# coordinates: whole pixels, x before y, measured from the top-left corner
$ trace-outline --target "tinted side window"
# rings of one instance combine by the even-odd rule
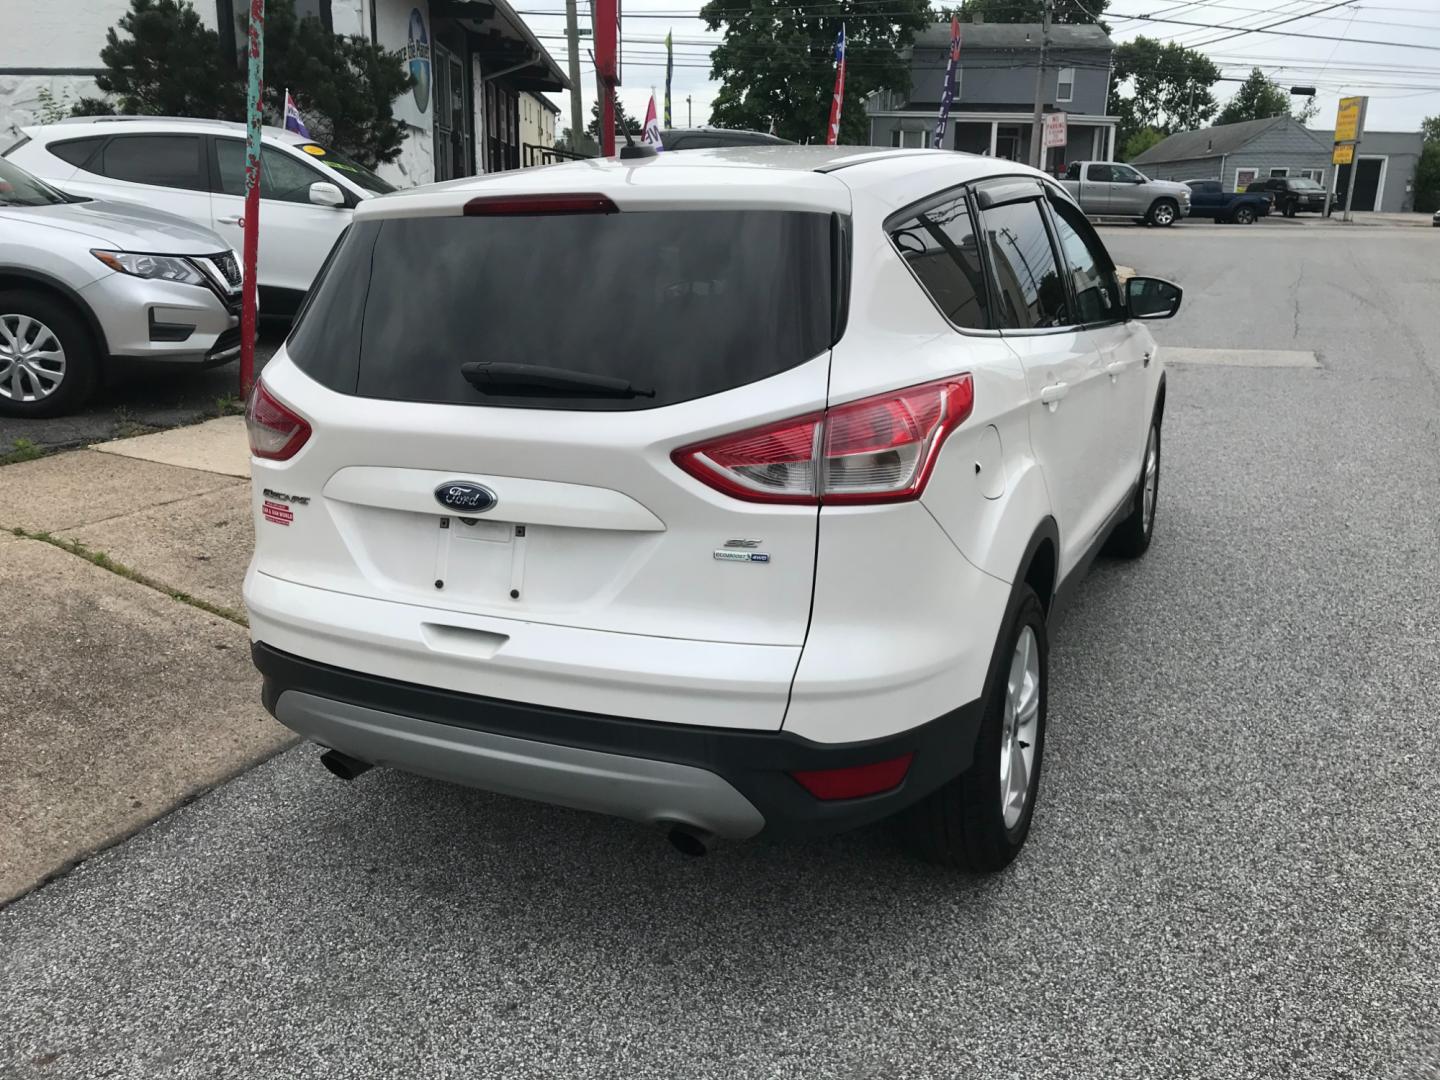
[[[1100,182],[1108,182],[1112,180],[1113,174],[1111,166],[1104,164],[1090,164],[1087,169],[1087,179],[1091,181]]]
[[[102,151],[98,171],[108,177],[127,182],[193,190],[205,190],[208,186],[203,177],[201,154],[201,140],[198,136],[139,135],[112,138]],[[92,163],[91,170],[97,171]]]
[[[51,154],[76,167],[84,168],[100,144],[104,141],[104,137],[91,137],[50,144],[47,148]]]
[[[1084,324],[1112,321],[1121,317],[1118,288],[1112,264],[1098,237],[1080,212],[1067,202],[1060,199],[1051,199],[1057,236],[1070,277],[1076,310],[1075,321]]]
[[[1000,327],[1025,329],[1057,327],[1068,324],[1066,290],[1042,216],[1038,201],[1027,200],[990,208],[983,212],[982,223],[991,260],[1000,308],[998,314]]]
[[[931,298],[948,320],[957,326],[971,328],[986,328],[990,326],[986,304],[986,291],[981,256],[968,209],[968,200],[962,195],[926,209],[890,229],[892,242]]]
[[[261,198],[266,199],[304,203],[309,203],[309,186],[318,181],[334,182],[281,151],[262,146],[261,161]],[[231,139],[216,140],[216,150],[221,192],[242,197],[245,193],[244,182],[245,147],[242,141]]]

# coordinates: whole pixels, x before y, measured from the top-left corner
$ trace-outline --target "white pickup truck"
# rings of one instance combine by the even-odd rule
[[[1190,206],[1190,189],[1183,183],[1150,179],[1131,166],[1113,162],[1081,161],[1070,163],[1061,182],[1087,215],[1129,217],[1137,221],[1160,226],[1170,226],[1179,218],[1188,214]]]

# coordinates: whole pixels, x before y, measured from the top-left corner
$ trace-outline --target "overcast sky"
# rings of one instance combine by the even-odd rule
[[[1311,126],[1332,127],[1339,97],[1357,93],[1370,96],[1367,126],[1370,130],[1416,130],[1423,117],[1440,114],[1440,0],[1123,0],[1113,0],[1105,17],[1117,42],[1144,35],[1199,48],[1218,64],[1227,80],[1216,85],[1216,96],[1223,102],[1255,65],[1285,86],[1317,86],[1320,111]],[[664,35],[673,30],[676,64],[672,86],[674,125],[686,126],[686,95],[692,96],[693,124],[706,123],[718,84],[709,81],[709,51],[721,36],[708,31],[686,0],[632,0],[624,6],[622,34],[623,84],[619,94],[628,113],[642,119],[652,84],[661,109],[664,83]],[[517,7],[562,67],[566,65],[563,0],[517,0]],[[583,44],[581,75],[586,124],[595,93],[594,71]],[[563,110],[556,128],[569,125],[569,95],[550,95]],[[581,27],[590,26],[588,2],[580,0]],[[1273,27],[1273,32],[1236,32],[1255,27]],[[816,137],[823,133],[823,119],[818,119]]]

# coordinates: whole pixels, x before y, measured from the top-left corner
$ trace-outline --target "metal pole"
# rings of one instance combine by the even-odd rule
[[[1045,154],[1043,146],[1043,125],[1045,77],[1049,40],[1051,16],[1054,0],[1045,0],[1042,18],[1042,35],[1036,79],[1031,140],[1031,164],[1037,168],[1042,168]]]
[[[583,106],[581,94],[577,0],[566,0],[566,31],[569,50],[568,55],[568,75],[571,83],[570,98],[570,108],[571,152],[579,154],[584,131],[583,118]]]
[[[248,396],[254,380],[254,349],[257,319],[258,227],[260,203],[260,165],[263,112],[263,35],[265,0],[251,0],[248,30],[248,101],[245,179],[246,192],[243,225],[243,266],[240,383],[241,397]]]
[[[1348,180],[1343,221],[1348,222],[1353,222],[1353,196],[1359,164],[1359,149],[1363,140],[1366,116],[1368,109],[1368,95],[1361,100],[1360,113],[1356,139],[1353,147]]]
[[[691,104],[692,102],[692,97],[688,93],[686,98],[687,108],[687,128],[693,127],[692,110]]]

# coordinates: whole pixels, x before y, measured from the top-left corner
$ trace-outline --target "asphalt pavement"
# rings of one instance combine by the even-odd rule
[[[239,394],[239,361],[201,370],[174,365],[135,369],[99,388],[83,410],[67,416],[42,419],[22,419],[0,416],[0,458],[13,453],[18,444],[49,452],[185,425],[234,410]],[[290,326],[286,320],[263,319],[256,351],[257,372],[280,346]]]
[[[1103,230],[1117,260],[1186,287],[1182,316],[1155,331],[1163,346],[1316,351],[1319,367],[1188,366],[1171,369],[1156,543],[1141,563],[1099,562],[1054,638],[1046,774],[1029,847],[1005,874],[974,880],[910,860],[883,826],[817,843],[737,843],[690,862],[645,828],[377,770],[345,786],[304,747],[277,757],[0,912],[0,1077],[235,1077],[1012,1078],[1416,1078],[1440,1076],[1440,750],[1434,738],[1440,666],[1440,561],[1434,556],[1440,456],[1440,264],[1424,231],[1184,228]]]

